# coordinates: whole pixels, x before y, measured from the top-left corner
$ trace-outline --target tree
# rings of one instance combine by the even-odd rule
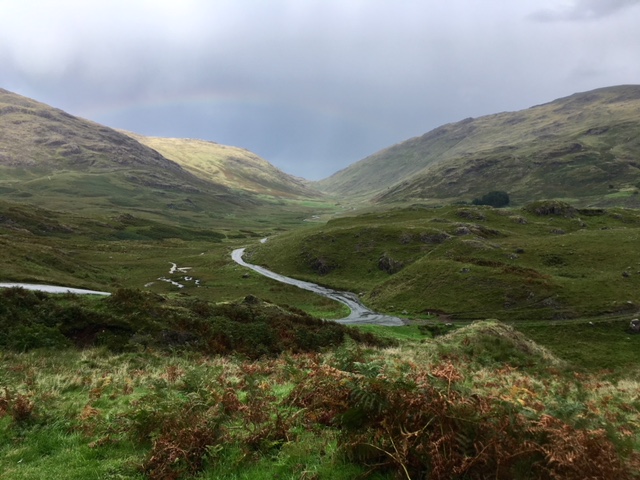
[[[492,191],[479,198],[477,198],[472,201],[472,205],[489,205],[498,208],[507,206],[510,202],[509,196],[507,192],[503,191]]]

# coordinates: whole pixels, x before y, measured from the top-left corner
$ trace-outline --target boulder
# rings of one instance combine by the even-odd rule
[[[385,252],[380,258],[378,262],[378,268],[381,270],[391,274],[397,273],[399,271],[404,267],[404,263],[396,260],[391,257]]]

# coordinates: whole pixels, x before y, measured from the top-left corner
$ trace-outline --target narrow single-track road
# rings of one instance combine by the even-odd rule
[[[97,291],[82,289],[60,286],[36,284],[18,283],[0,283],[0,288],[12,288],[17,287],[29,290],[41,291],[51,293],[71,293],[76,294],[99,295],[103,295],[107,296],[112,294],[108,292]]]
[[[286,284],[292,285],[318,294],[339,302],[347,306],[351,311],[350,316],[334,321],[344,324],[365,324],[391,326],[401,326],[405,324],[400,318],[381,314],[372,311],[366,307],[361,303],[356,295],[350,292],[343,292],[334,290],[312,283],[299,280],[281,275],[271,271],[263,267],[247,263],[243,259],[245,248],[240,248],[232,251],[232,258],[235,262],[264,276]]]

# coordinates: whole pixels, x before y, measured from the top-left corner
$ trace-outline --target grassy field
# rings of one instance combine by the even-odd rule
[[[355,479],[460,479],[637,478],[640,470],[640,370],[635,362],[640,337],[625,328],[640,306],[639,212],[625,209],[577,209],[561,202],[539,202],[513,210],[455,205],[434,209],[421,204],[393,210],[357,203],[372,191],[371,176],[355,175],[361,188],[359,199],[316,197],[301,180],[288,177],[245,150],[192,140],[146,139],[182,167],[125,135],[0,89],[1,124],[4,142],[0,168],[0,281],[43,283],[110,291],[111,297],[52,295],[18,289],[0,289],[0,471],[1,479]],[[589,190],[604,204],[637,203],[637,174],[629,169],[629,149],[636,145],[632,88],[605,94],[608,113],[570,119],[574,130],[544,141],[545,151],[507,145],[504,133],[514,142],[532,131],[538,136],[564,128],[558,120],[587,109],[591,101],[581,96],[534,111],[537,116],[498,115],[436,130],[436,154],[445,151],[466,158],[445,175],[454,181],[471,168],[480,190],[497,177],[492,159],[516,173],[519,155],[544,163],[557,178],[571,180],[578,190],[553,190],[577,205]],[[407,326],[348,328],[327,320],[347,316],[345,306],[245,270],[230,259],[232,249],[248,246],[248,259],[282,273],[357,293],[372,308],[407,318]],[[405,171],[424,145],[414,140],[413,150],[384,165]],[[544,167],[526,183],[537,199],[547,190]],[[386,192],[406,200],[428,184]],[[455,181],[442,194],[472,195]],[[464,153],[475,140],[475,157]]]
[[[640,467],[640,371],[634,361],[640,336],[627,333],[628,317],[635,312],[638,213],[626,210],[576,211],[563,204],[535,204],[523,210],[498,210],[482,207],[411,208],[320,222],[338,209],[325,201],[289,201],[275,211],[259,210],[252,217],[230,216],[218,221],[178,223],[130,213],[87,216],[0,202],[0,268],[5,280],[51,283],[111,291],[113,296],[99,298],[0,290],[0,472],[5,479],[75,478],[314,479],[375,479],[416,478],[451,479],[636,478]],[[280,272],[363,293],[365,302],[416,321],[404,327],[364,327],[349,329],[311,317],[338,318],[347,314],[342,305],[251,273],[231,261],[231,250],[250,245],[251,262],[265,263]],[[556,302],[542,308],[526,303],[505,309],[505,292],[519,292],[523,284],[537,296],[544,292]],[[472,322],[464,309],[478,304],[480,313],[503,320]],[[474,297],[460,279],[469,277],[485,288]],[[421,276],[413,292],[398,291],[409,288],[407,273]],[[432,302],[455,306],[456,310],[437,310]],[[457,316],[463,319],[449,325],[440,322]],[[516,283],[512,290],[504,289],[505,279]],[[189,270],[170,272],[173,264]]]
[[[322,479],[465,478],[638,478],[640,443],[640,371],[634,361],[640,336],[627,333],[628,316],[635,311],[635,244],[638,215],[631,210],[576,211],[562,204],[535,204],[524,210],[456,207],[379,212],[322,223],[317,217],[330,215],[331,204],[290,202],[270,217],[226,218],[224,222],[183,225],[128,213],[89,217],[0,202],[1,269],[6,280],[50,283],[112,291],[112,297],[49,295],[10,289],[0,293],[0,472],[7,479],[70,478]],[[266,263],[278,271],[362,293],[365,301],[413,320],[408,326],[347,328],[312,317],[337,318],[347,314],[343,306],[245,270],[231,261],[231,249],[250,245],[253,262]],[[537,294],[547,291],[556,304],[505,309],[503,287],[486,290],[485,312],[511,323],[492,321],[440,323],[451,318],[421,302],[451,302],[461,313],[476,301],[459,276],[491,281],[520,279]],[[445,288],[388,294],[383,291],[410,271],[434,277],[439,264],[453,276]],[[556,313],[566,316],[568,304],[578,317],[552,320]],[[580,312],[601,313],[597,319],[580,319]],[[538,210],[552,207],[555,215],[542,215]]]

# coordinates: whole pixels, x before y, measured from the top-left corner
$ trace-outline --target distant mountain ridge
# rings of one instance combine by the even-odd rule
[[[309,187],[303,180],[287,174],[257,155],[243,148],[224,145],[209,141],[196,139],[149,137],[130,132],[123,132],[141,143],[159,152],[164,156],[180,165],[186,170],[203,179],[213,179],[232,189],[249,191],[259,194],[290,198],[299,197],[319,197],[321,193]]]
[[[384,203],[430,200],[435,201],[469,201],[491,190],[506,190],[516,202],[523,203],[542,198],[563,198],[581,203],[638,205],[637,191],[640,186],[640,85],[623,85],[579,93],[521,111],[501,113],[444,125],[429,132],[378,152],[315,184],[317,188],[330,194],[372,200]]]

